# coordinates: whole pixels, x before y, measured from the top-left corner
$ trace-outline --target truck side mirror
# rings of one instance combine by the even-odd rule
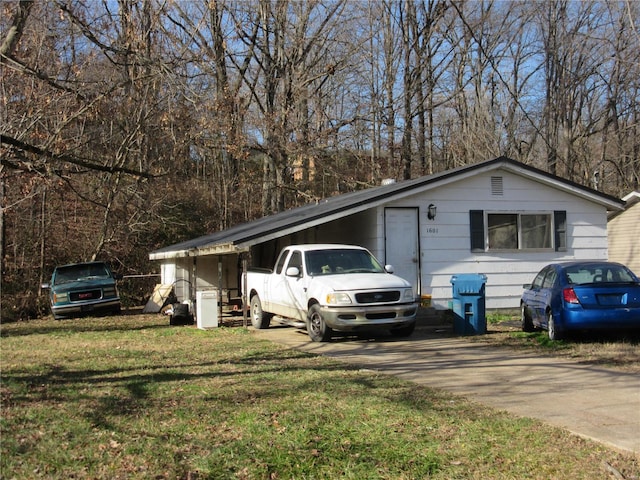
[[[392,274],[394,273],[394,269],[392,265],[385,265],[384,269],[385,269],[386,272]]]
[[[299,277],[300,275],[300,271],[298,267],[288,267],[285,273],[287,275],[285,276],[294,277]]]

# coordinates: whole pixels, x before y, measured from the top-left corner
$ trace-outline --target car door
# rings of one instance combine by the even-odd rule
[[[543,321],[545,309],[544,299],[547,297],[541,292],[545,276],[550,268],[546,267],[537,274],[531,285],[531,290],[528,304],[531,317],[534,323],[539,324]]]
[[[553,298],[556,293],[556,282],[558,274],[555,268],[549,266],[546,270],[542,285],[538,293],[538,300],[541,306],[540,315],[540,323],[545,327],[547,327],[548,319],[546,312],[552,308]]]

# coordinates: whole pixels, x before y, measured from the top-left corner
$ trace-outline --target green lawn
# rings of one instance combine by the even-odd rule
[[[614,478],[612,471],[628,479],[640,476],[639,460],[531,419],[522,419],[469,402],[465,399],[386,376],[349,367],[332,360],[294,351],[261,339],[244,328],[221,328],[208,331],[169,325],[166,316],[142,315],[57,321],[41,320],[1,325],[2,398],[0,479],[21,479],[287,479],[599,479]]]

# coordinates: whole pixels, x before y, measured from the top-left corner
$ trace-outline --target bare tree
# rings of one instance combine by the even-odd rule
[[[400,156],[402,164],[402,176],[405,180],[411,178],[411,169],[413,152],[412,145],[414,133],[414,120],[413,105],[416,92],[417,81],[416,76],[419,75],[419,69],[415,66],[417,62],[414,62],[415,45],[418,41],[418,30],[415,6],[411,1],[407,0],[402,4],[398,4],[400,30],[402,34],[403,67],[403,107],[404,121],[401,152]]]
[[[275,4],[266,0],[257,2],[257,13],[258,35],[253,35],[237,22],[241,39],[255,54],[253,68],[246,72],[243,80],[251,95],[252,102],[261,118],[262,147],[264,155],[262,210],[265,214],[283,210],[286,204],[285,199],[293,179],[294,155],[297,143],[309,144],[308,138],[296,138],[295,134],[307,131],[305,125],[308,121],[307,100],[310,84],[320,85],[340,67],[340,58],[329,64],[325,53],[330,44],[327,40],[339,25],[336,20],[345,3],[341,1],[325,6],[319,2],[304,3],[283,1]]]
[[[235,221],[232,203],[238,193],[251,187],[245,183],[240,189],[243,174],[242,163],[247,157],[246,150],[249,142],[245,134],[249,102],[247,92],[243,88],[243,79],[255,54],[252,48],[238,54],[229,47],[233,42],[231,36],[237,24],[248,25],[247,36],[254,42],[258,31],[258,24],[249,12],[244,19],[237,17],[244,12],[234,10],[223,1],[176,3],[166,12],[169,21],[168,26],[164,28],[165,34],[179,48],[175,55],[187,59],[188,65],[195,65],[182,71],[181,90],[188,93],[192,116],[197,119],[188,132],[191,153],[197,161],[199,173],[208,184],[211,192],[217,192],[210,198],[221,213],[219,228],[225,228]]]
[[[447,63],[450,59],[445,50],[447,47],[444,32],[450,29],[449,21],[446,16],[449,6],[447,2],[440,0],[430,0],[418,4],[418,17],[420,22],[417,30],[420,36],[415,43],[417,62],[419,69],[419,84],[417,90],[416,113],[418,120],[418,130],[416,139],[420,173],[425,174],[434,174],[435,140],[435,130],[434,118],[435,110],[441,106],[447,96],[443,95],[438,99],[438,87],[443,74],[446,70]]]
[[[24,1],[15,8],[26,20],[18,22],[23,34],[3,39],[3,45],[14,45],[3,54],[3,94],[6,99],[2,129],[2,176],[15,180],[5,192],[10,199],[9,220],[13,243],[23,246],[32,245],[29,251],[12,251],[11,279],[33,284],[56,262],[108,257],[115,260],[134,245],[121,242],[122,238],[132,238],[134,227],[145,222],[140,217],[149,211],[138,202],[146,202],[141,192],[146,180],[163,173],[162,155],[169,153],[161,122],[166,100],[158,92],[159,79],[167,69],[153,58],[154,39],[149,26],[155,23],[149,1],[134,5],[126,1],[114,12],[66,2],[34,4],[24,16]],[[20,256],[40,261],[19,261]]]
[[[0,65],[4,65],[10,63],[14,52],[18,43],[24,32],[24,28],[30,11],[33,5],[33,1],[22,0],[18,5],[12,19],[11,25],[0,47]],[[5,246],[6,242],[5,231],[4,211],[7,206],[7,201],[5,195],[5,175],[3,171],[4,165],[0,164],[0,285],[2,282],[5,259]],[[9,12],[5,11],[5,15]]]
[[[640,38],[637,27],[637,22],[640,17],[640,6],[635,2],[627,2],[607,5],[611,21],[606,31],[608,34],[601,37],[609,40],[606,56],[610,61],[604,62],[601,71],[609,73],[606,83],[606,93],[604,93],[605,117],[599,144],[601,152],[599,165],[594,170],[594,188],[600,188],[612,184],[616,186],[610,190],[621,196],[632,190],[637,190],[640,184],[640,105],[638,101],[640,97],[640,65],[637,55]]]
[[[384,0],[381,12],[381,27],[380,31],[383,32],[383,58],[382,60],[384,65],[382,82],[383,98],[383,124],[386,128],[387,151],[387,155],[390,167],[394,170],[396,143],[395,137],[396,129],[396,98],[397,94],[396,79],[400,65],[399,61],[401,49],[397,39],[402,37],[397,32],[397,23],[395,19],[397,3],[392,1]]]

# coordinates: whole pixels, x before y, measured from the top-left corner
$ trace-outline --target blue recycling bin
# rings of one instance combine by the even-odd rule
[[[486,334],[486,328],[485,285],[488,278],[483,274],[460,274],[451,276],[450,282],[452,285],[453,294],[454,332],[463,335],[471,335]]]

